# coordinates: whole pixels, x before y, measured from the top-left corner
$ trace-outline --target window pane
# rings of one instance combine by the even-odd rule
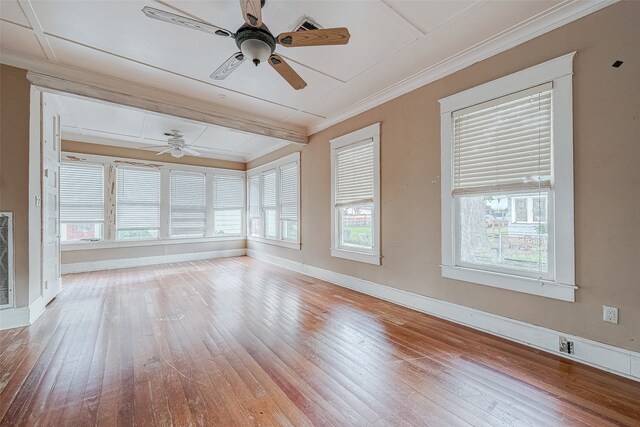
[[[260,175],[255,175],[250,177],[249,178],[249,192],[248,201],[249,205],[248,209],[249,217],[249,235],[259,236],[261,233],[260,202]]]
[[[60,166],[60,216],[62,222],[73,223],[95,223],[104,221],[104,174],[102,165],[78,164],[64,164]]]
[[[224,210],[216,210],[214,214],[215,216],[215,235],[219,237],[226,236],[239,236],[241,233],[242,225],[242,209],[226,209]]]
[[[159,236],[159,229],[145,229],[143,230],[118,230],[117,235],[117,240],[134,240],[157,239]]]
[[[63,164],[60,168],[60,214],[61,242],[101,240],[103,236],[104,206],[104,170],[102,165],[80,164]]]
[[[265,211],[265,237],[272,238],[276,238],[277,233],[276,228],[277,224],[276,211],[274,208],[265,208],[264,213]]]
[[[458,241],[459,259],[462,264],[470,264],[491,269],[504,269],[544,274],[548,273],[548,227],[546,210],[548,194],[535,192],[527,194],[467,196],[458,198],[459,222],[460,231]],[[544,205],[544,214],[533,215],[531,211],[535,205],[541,213]]]
[[[117,192],[117,211],[116,215],[117,233],[117,239],[130,240],[158,239],[158,231],[160,227],[160,172],[156,170],[134,168],[118,167],[116,176]]]
[[[344,206],[339,209],[340,243],[340,248],[362,250],[373,250],[373,235],[374,231],[373,224],[373,204],[353,206]]]
[[[298,225],[297,221],[287,220],[282,220],[281,222],[282,232],[282,236],[283,240],[297,241],[298,231]]]
[[[177,172],[171,171],[171,236],[190,237],[202,237],[205,233],[205,218],[206,214],[205,199],[205,175],[201,173]]]
[[[86,241],[95,241],[103,239],[103,223],[61,223],[60,227],[61,233],[61,242]]]

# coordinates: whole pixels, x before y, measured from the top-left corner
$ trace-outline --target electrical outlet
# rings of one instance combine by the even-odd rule
[[[574,343],[566,338],[561,336],[560,338],[559,336],[559,351],[563,353],[570,354],[574,354]]]
[[[609,322],[614,324],[618,324],[618,308],[616,307],[604,306],[603,304],[603,321]]]

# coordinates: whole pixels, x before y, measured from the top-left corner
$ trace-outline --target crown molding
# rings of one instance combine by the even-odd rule
[[[557,8],[535,19],[525,21],[496,37],[491,38],[467,50],[449,57],[413,75],[371,95],[329,116],[317,124],[308,128],[309,135],[316,133],[382,104],[463,69],[473,64],[484,60],[583,17],[613,4],[619,0],[596,0],[590,1],[572,0],[562,7]]]
[[[206,124],[219,126],[280,139],[297,144],[306,144],[308,140],[306,129],[302,127],[260,118],[246,112],[191,98],[161,89],[139,84],[70,66],[58,64],[4,50],[0,52],[0,63],[28,70],[27,77],[33,85],[51,92],[75,95],[127,106],[134,108],[192,120]]]

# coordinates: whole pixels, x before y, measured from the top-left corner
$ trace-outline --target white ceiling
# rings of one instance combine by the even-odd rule
[[[186,144],[195,148],[205,157],[247,162],[289,144],[278,139],[200,123],[180,118],[172,117],[78,97],[59,95],[52,95],[60,110],[63,139],[92,143],[149,150],[158,152],[163,150],[152,146],[165,145],[167,138],[164,133],[175,129],[182,133]]]
[[[357,0],[287,1],[267,0],[263,12],[264,20],[274,34],[291,30],[306,15],[324,27],[347,26],[352,38],[347,46],[287,48],[278,45],[277,50],[309,84],[305,89],[296,92],[270,67],[262,64],[257,68],[246,62],[224,81],[213,81],[208,75],[237,50],[233,40],[150,19],[140,11],[145,5],[195,18],[234,31],[243,23],[238,1],[126,0],[63,1],[59,0],[0,0],[0,52],[87,70],[239,110],[267,119],[305,127],[310,130],[316,130],[344,117],[343,111],[370,108],[372,97],[396,91],[398,84],[436,67],[440,76],[503,50],[609,4],[609,0]]]

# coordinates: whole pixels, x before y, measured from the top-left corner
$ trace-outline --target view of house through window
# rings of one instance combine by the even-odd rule
[[[528,194],[513,194],[466,196],[458,198],[460,231],[459,236],[460,264],[475,264],[489,266],[497,266],[507,269],[544,273],[548,273],[548,254],[547,193],[530,193]]]

